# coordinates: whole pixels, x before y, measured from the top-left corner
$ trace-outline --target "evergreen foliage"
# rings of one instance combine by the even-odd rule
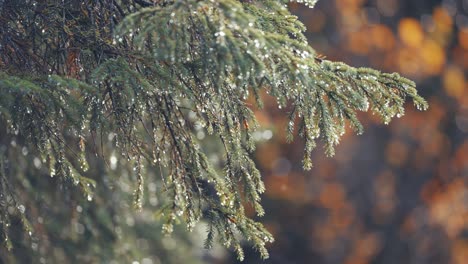
[[[63,194],[73,193],[71,201],[86,204],[94,199],[109,210],[124,211],[125,195],[115,195],[122,200],[105,202],[112,185],[123,177],[132,185],[135,209],[147,207],[149,196],[157,194],[165,204],[157,206],[163,223],[162,230],[169,235],[178,221],[184,222],[190,231],[202,219],[206,221],[208,234],[204,244],[209,248],[217,238],[223,245],[236,249],[239,259],[243,258],[241,240],[246,239],[258,250],[262,258],[269,257],[265,245],[274,239],[261,224],[247,216],[244,207],[249,203],[260,217],[264,215],[259,199],[265,188],[251,155],[255,148],[253,133],[258,127],[251,106],[245,102],[250,97],[254,98],[258,107],[262,107],[262,94],[277,98],[279,108],[289,108],[288,139],[292,140],[296,128],[305,141],[304,169],[312,168],[310,155],[319,137],[325,144],[325,152],[332,156],[348,122],[359,135],[363,130],[355,112],[370,110],[379,115],[384,123],[403,115],[406,96],[412,99],[417,108],[425,111],[427,104],[417,93],[413,82],[394,73],[390,74],[366,68],[353,68],[343,63],[324,60],[309,46],[303,33],[306,28],[287,10],[286,1],[276,0],[192,0],[168,1],[128,0],[72,1],[50,0],[0,0],[0,221],[3,247],[12,248],[11,223],[19,219],[27,235],[35,232],[25,211],[61,187]],[[214,162],[208,158],[207,140],[220,143],[216,153],[223,157],[221,162]],[[104,176],[115,163],[125,172],[129,166],[134,169],[114,177]],[[115,236],[106,226],[119,224],[94,218],[95,229],[106,228],[109,236]],[[195,136],[198,131],[206,131],[209,139],[201,140]],[[313,8],[316,0],[300,1]],[[74,190],[79,190],[86,199],[78,198]],[[154,182],[159,182],[157,188],[147,187]],[[16,234],[16,239],[22,240],[24,236]]]

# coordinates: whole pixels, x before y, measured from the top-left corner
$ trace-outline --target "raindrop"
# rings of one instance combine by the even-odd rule
[[[116,156],[114,155],[113,154],[110,158],[110,166],[112,170],[115,170],[117,167],[117,161],[118,161]]]
[[[22,149],[22,153],[25,157],[28,153],[28,149],[25,147],[23,147]]]
[[[265,130],[262,134],[264,135],[262,135],[265,140],[270,140],[272,138],[273,134],[271,130]]]
[[[18,209],[21,213],[22,214],[26,213],[25,212],[25,206],[21,204],[21,205],[18,206]]]
[[[42,164],[41,160],[39,158],[35,157],[33,160],[33,163],[36,168],[39,169],[41,168]]]

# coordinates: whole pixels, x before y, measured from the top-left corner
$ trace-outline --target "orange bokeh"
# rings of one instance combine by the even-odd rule
[[[411,47],[419,47],[421,46],[424,39],[424,34],[423,29],[419,22],[415,19],[411,18],[405,18],[401,20],[400,21],[398,27],[398,33],[401,40],[403,44],[408,46]]]

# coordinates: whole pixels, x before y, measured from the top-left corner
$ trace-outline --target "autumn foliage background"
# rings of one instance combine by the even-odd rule
[[[266,103],[266,110],[256,112],[263,128],[271,129],[273,137],[258,148],[256,158],[264,176],[267,191],[263,201],[267,214],[262,220],[277,240],[270,248],[271,258],[264,263],[344,263],[349,264],[380,263],[442,263],[465,264],[468,259],[468,50],[468,0],[433,1],[427,0],[329,0],[320,2],[315,9],[309,9],[299,4],[291,5],[294,11],[307,26],[310,43],[319,52],[334,60],[340,60],[355,66],[367,66],[386,71],[396,71],[416,81],[420,92],[429,102],[430,108],[425,112],[419,112],[409,103],[406,108],[406,115],[385,126],[374,116],[363,113],[365,132],[361,137],[347,132],[333,158],[327,158],[318,147],[313,157],[314,167],[310,172],[303,172],[301,162],[303,141],[297,140],[292,144],[286,144],[285,128],[288,121],[283,109],[279,109],[274,99]],[[257,254],[250,252],[245,263],[258,263]],[[267,129],[258,137],[271,138]]]

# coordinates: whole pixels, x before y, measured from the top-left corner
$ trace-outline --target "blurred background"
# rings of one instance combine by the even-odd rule
[[[354,66],[370,67],[389,72],[396,71],[416,81],[420,93],[429,101],[430,109],[421,113],[409,102],[406,108],[406,115],[385,126],[375,117],[364,112],[361,116],[365,129],[363,136],[356,136],[349,130],[337,148],[335,157],[327,158],[318,146],[313,157],[314,167],[310,172],[303,172],[301,164],[303,142],[297,138],[292,145],[285,142],[284,128],[287,120],[283,111],[278,110],[274,100],[266,104],[268,110],[256,113],[263,127],[271,127],[273,137],[257,149],[256,158],[265,178],[267,192],[262,201],[267,213],[261,221],[266,224],[277,240],[270,247],[271,257],[268,261],[260,262],[253,251],[244,263],[324,263],[368,264],[407,263],[468,264],[468,26],[468,0],[321,0],[313,10],[298,4],[290,4],[293,11],[307,27],[310,44],[320,53],[326,55],[328,59],[342,61]],[[219,263],[236,263],[232,260]]]

